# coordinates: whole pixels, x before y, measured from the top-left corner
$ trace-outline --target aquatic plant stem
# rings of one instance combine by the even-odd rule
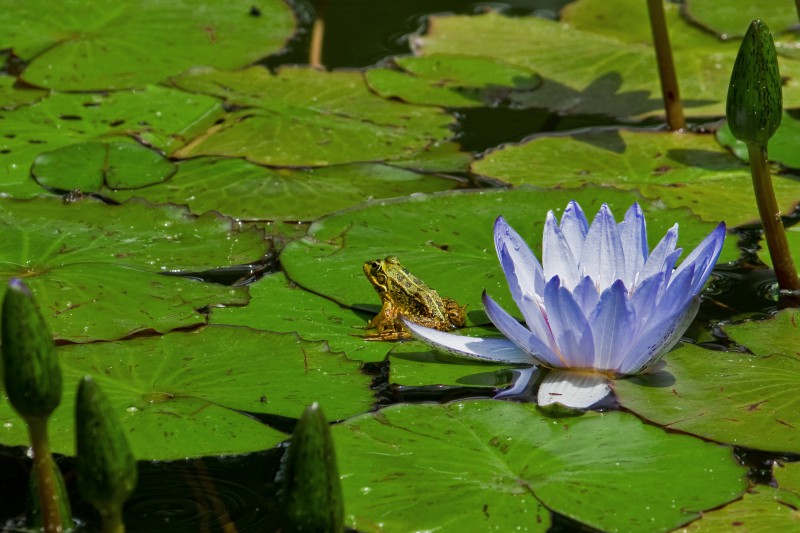
[[[316,15],[312,30],[309,57],[309,62],[310,66],[320,69],[324,69],[322,62],[322,51],[325,29],[325,17],[327,9],[328,0],[318,0]]]
[[[794,262],[792,258],[774,191],[769,168],[767,147],[752,143],[747,143],[755,195],[761,220],[764,228],[764,233],[780,290],[795,291],[800,290],[800,286]]]
[[[58,494],[57,483],[54,470],[57,468],[50,452],[47,431],[47,417],[28,417],[26,421],[33,450],[33,464],[38,480],[40,501],[42,513],[43,529],[46,533],[63,531],[63,527],[58,500]]]
[[[663,0],[647,0],[649,17],[656,55],[661,86],[668,126],[672,131],[680,131],[687,128],[682,106],[666,23]]]
[[[100,516],[101,514],[102,528],[103,533],[125,533],[126,529],[123,521],[122,504],[117,505],[112,505],[98,509]]]

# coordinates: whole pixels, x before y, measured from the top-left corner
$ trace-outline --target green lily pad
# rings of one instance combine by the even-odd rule
[[[491,401],[473,401],[442,405],[400,405],[352,419],[332,429],[345,497],[348,525],[361,531],[399,531],[422,530],[455,531],[547,531],[550,525],[547,508],[591,527],[607,531],[667,531],[695,519],[703,510],[715,507],[739,497],[746,487],[745,470],[735,463],[730,450],[683,435],[667,433],[624,413],[614,412],[563,419],[543,418],[533,405]]]
[[[38,101],[46,96],[47,92],[39,89],[31,88],[20,89],[15,86],[17,81],[15,77],[3,75],[0,75],[0,109],[9,110]]]
[[[278,0],[236,0],[222,4],[213,1],[143,2],[132,0],[81,0],[54,4],[46,0],[32,0],[6,6],[0,13],[0,48],[13,50],[16,55],[29,63],[23,73],[24,80],[34,85],[64,91],[93,91],[139,87],[162,80],[199,64],[225,69],[241,68],[282,48],[294,29],[294,20],[288,5]]]
[[[541,136],[520,144],[507,146],[490,153],[472,165],[474,172],[513,184],[531,184],[542,187],[578,187],[588,183],[635,190],[653,201],[659,201],[672,208],[689,208],[704,220],[713,221],[724,220],[730,227],[759,219],[749,168],[719,146],[711,135],[623,130],[594,130],[565,135]],[[800,199],[800,183],[793,177],[775,175],[774,180],[779,203],[788,213]],[[713,190],[714,202],[707,201]]]
[[[285,275],[279,273],[268,276],[249,286],[251,299],[247,307],[231,307],[214,309],[211,314],[210,323],[247,326],[255,329],[279,332],[294,332],[302,339],[311,341],[324,340],[333,352],[344,352],[349,359],[374,362],[383,360],[389,350],[394,347],[395,343],[366,341],[362,338],[364,331],[356,328],[364,328],[371,315],[345,308],[332,301],[287,283]]]
[[[507,99],[510,93],[535,90],[542,82],[541,78],[529,69],[489,58],[452,55],[432,55],[425,57],[398,57],[392,61],[405,72],[386,68],[371,69],[366,72],[366,79],[371,89],[386,98],[394,97],[410,103],[448,107],[460,107],[491,106]]]
[[[767,451],[800,453],[800,437],[796,429],[800,424],[800,398],[796,393],[800,384],[800,362],[797,357],[797,348],[800,337],[797,310],[779,312],[775,319],[747,323],[723,328],[733,340],[749,349],[750,353],[710,351],[697,346],[685,345],[671,352],[665,359],[665,366],[660,372],[613,382],[619,401],[626,408],[662,426],[698,435],[711,440]]]
[[[438,173],[466,173],[473,158],[471,153],[462,151],[460,145],[455,142],[450,141],[430,144],[425,150],[410,155],[404,158],[391,160],[391,165],[421,172]]]
[[[720,2],[713,0],[684,0],[684,13],[690,20],[715,33],[724,39],[743,36],[752,20],[759,19],[765,22],[774,33],[785,31],[798,24],[797,17],[798,13],[792,0],[773,0],[755,3],[750,0],[731,0],[724,2]]]
[[[180,163],[177,174],[164,184],[121,191],[105,191],[105,195],[118,201],[133,197],[140,197],[156,203],[171,203],[187,205],[195,214],[213,210],[238,219],[281,221],[309,221],[331,212],[356,205],[368,198],[381,198],[403,196],[418,192],[431,192],[450,189],[458,185],[455,180],[423,175],[411,171],[379,164],[355,164],[307,169],[273,169],[253,164],[242,159],[224,158],[197,158]]]
[[[509,310],[514,309],[494,248],[493,229],[495,219],[501,214],[527,241],[537,255],[541,258],[541,235],[547,211],[551,209],[558,213],[573,199],[579,202],[591,218],[605,201],[620,219],[633,202],[640,202],[647,218],[650,246],[654,246],[674,223],[680,223],[680,246],[690,251],[715,227],[714,223],[702,222],[685,210],[665,210],[662,202],[649,202],[634,192],[603,188],[586,187],[569,190],[562,189],[546,190],[528,188],[441,193],[430,195],[417,195],[411,198],[377,202],[322,218],[310,226],[307,238],[288,243],[281,256],[281,262],[289,278],[303,287],[349,307],[372,310],[381,301],[361,271],[364,261],[396,255],[405,267],[442,295],[467,305],[468,324],[484,324],[488,321],[482,311],[481,292],[483,288]],[[728,239],[720,261],[728,261],[737,257],[734,239]]]
[[[0,199],[0,225],[4,234],[0,250],[0,281],[15,277],[25,278],[34,293],[49,326],[56,337],[78,342],[120,338],[142,330],[163,331],[205,323],[205,316],[196,310],[223,303],[243,305],[247,300],[246,289],[226,287],[162,274],[183,271],[195,272],[256,261],[267,252],[269,244],[257,230],[235,232],[231,220],[212,214],[197,218],[176,207],[154,207],[138,201],[112,207],[90,199],[66,204],[56,197],[31,200]]]
[[[143,144],[166,152],[183,145],[196,129],[203,130],[223,111],[217,99],[200,95],[192,95],[176,90],[152,86],[136,92],[119,92],[107,94],[53,94],[31,105],[8,111],[0,110],[0,119],[4,133],[0,134],[0,192],[20,197],[29,197],[44,192],[30,176],[30,168],[39,155],[71,144],[92,140],[132,137]]]
[[[77,189],[85,193],[99,191],[104,184],[115,189],[137,188],[162,182],[176,172],[176,166],[164,158],[160,153],[130,141],[119,141],[108,143],[91,141],[68,145],[49,152],[41,153],[35,160],[31,169],[31,173],[38,183],[49,190],[66,191]]]
[[[248,328],[213,326],[199,330],[116,342],[65,346],[58,349],[65,380],[63,400],[49,422],[50,444],[55,453],[74,455],[74,396],[78,380],[89,373],[107,393],[127,433],[135,457],[140,460],[162,460],[201,456],[243,453],[266,449],[286,439],[286,435],[258,422],[246,413],[257,413],[296,418],[306,404],[321,401],[332,421],[370,410],[372,397],[369,387],[370,378],[359,371],[360,364],[331,353],[324,344],[302,341],[294,335],[252,331]],[[5,401],[0,406],[0,443],[11,446],[27,445],[27,429]]]
[[[350,71],[324,72],[309,68],[295,67],[282,68],[276,76],[260,66],[235,72],[201,70],[172,80],[185,90],[224,97],[228,105],[243,108],[228,114],[226,118],[174,155],[183,158],[205,155],[216,155],[244,157],[256,163],[274,166],[324,166],[340,163],[388,160],[402,158],[423,150],[431,143],[449,138],[453,133],[447,128],[454,120],[438,109],[408,105],[383,99],[369,91],[360,72]]]
[[[731,531],[761,532],[765,533],[777,531],[796,531],[800,525],[800,513],[797,509],[800,505],[800,498],[795,493],[762,485],[756,485],[747,491],[740,500],[727,505],[720,509],[704,512],[702,518],[688,525],[683,531],[693,533]]]
[[[644,3],[634,0],[620,0],[606,7],[602,19],[591,18],[593,25],[568,24],[531,17],[511,18],[492,12],[478,16],[430,16],[427,34],[411,38],[418,55],[451,54],[496,58],[512,64],[533,69],[545,79],[541,88],[513,99],[517,106],[538,107],[576,114],[601,114],[627,119],[638,119],[663,115],[663,105],[651,37],[643,42],[630,42],[627,34],[643,35],[647,27]],[[690,26],[678,16],[675,6],[670,9],[670,32],[690,34],[687,46],[681,49],[681,38],[673,41],[675,62],[686,114],[696,117],[718,117],[725,115],[725,100],[731,71],[738,49],[737,42],[721,42],[712,35],[703,36],[697,28],[678,29],[679,25]],[[780,73],[792,79],[800,79],[800,63],[782,57]],[[784,101],[789,104],[800,102],[800,84],[790,82],[784,89]],[[619,31],[605,29],[608,24],[616,25]]]
[[[786,462],[784,463],[776,463],[773,467],[773,474],[780,488],[792,491],[797,494],[800,494],[800,463],[795,462],[791,463]]]
[[[788,111],[784,111],[780,126],[773,137],[769,140],[768,149],[769,159],[791,169],[800,169],[800,152],[796,149],[800,141],[800,120],[798,120],[798,109]],[[748,149],[745,143],[734,138],[726,122],[716,131],[716,138],[721,145],[730,149],[736,156],[744,161],[749,161]]]

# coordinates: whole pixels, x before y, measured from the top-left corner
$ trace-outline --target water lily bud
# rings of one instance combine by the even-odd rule
[[[331,433],[323,412],[316,402],[306,408],[294,431],[279,473],[279,479],[282,483],[281,498],[281,505],[283,513],[283,531],[292,532],[342,532],[344,528],[343,521],[344,512],[340,481]]]
[[[729,127],[734,137],[744,142],[765,146],[780,125],[782,116],[782,89],[776,51],[770,31],[766,24],[760,20],[753,20],[740,47],[732,73],[727,99],[726,113]]]
[[[106,395],[89,375],[79,381],[75,410],[75,421],[77,464],[76,463],[78,489],[83,497],[97,508],[104,520],[121,518],[121,510],[124,503],[133,491],[137,481],[137,465],[129,446],[124,430],[116,416]]]
[[[39,311],[27,286],[20,279],[10,279],[3,301],[2,316],[0,323],[0,341],[4,371],[4,379],[6,392],[13,407],[26,420],[32,418],[46,419],[60,403],[62,388],[62,376],[51,335]]]

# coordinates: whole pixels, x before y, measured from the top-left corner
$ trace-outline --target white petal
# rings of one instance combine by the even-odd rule
[[[623,278],[627,287],[631,287],[633,283],[636,273],[642,270],[648,255],[648,250],[646,226],[644,215],[638,203],[634,203],[628,210],[623,221],[619,225],[619,231],[625,258],[626,272]]]
[[[533,364],[534,360],[525,352],[508,339],[479,338],[457,335],[418,325],[410,321],[403,319],[405,325],[417,339],[432,347],[449,353],[458,357],[486,362],[507,363]]]
[[[579,409],[586,409],[602,400],[611,393],[609,378],[601,374],[558,370],[554,370],[547,373],[540,385],[537,396],[537,401],[540,406],[546,406],[557,402],[569,407]]]
[[[543,294],[544,284],[544,277],[542,268],[538,260],[522,238],[513,228],[508,225],[503,217],[498,217],[495,223],[494,236],[496,251],[510,288],[512,295],[515,300],[519,299],[522,294]]]
[[[573,287],[579,280],[578,261],[573,254],[567,241],[556,222],[555,216],[551,210],[547,216],[543,236],[543,264],[545,279],[547,281],[557,274],[566,286]]]
[[[565,210],[562,216],[560,228],[572,252],[573,257],[577,259],[581,256],[581,253],[589,227],[586,217],[580,206],[574,201],[570,201]]]
[[[516,375],[516,379],[511,387],[500,392],[493,397],[496,399],[518,397],[523,396],[527,396],[527,392],[536,378],[535,374],[537,370],[537,367],[519,368],[511,371]]]
[[[580,270],[582,274],[590,276],[601,290],[611,286],[614,281],[625,275],[626,270],[625,259],[618,227],[608,206],[603,204],[594,219],[587,235],[580,259]],[[575,285],[567,285],[571,288]]]

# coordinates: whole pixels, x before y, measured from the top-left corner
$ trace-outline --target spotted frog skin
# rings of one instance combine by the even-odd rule
[[[412,338],[411,333],[402,326],[401,317],[423,326],[443,331],[447,331],[465,324],[465,306],[461,306],[453,299],[441,297],[436,290],[431,288],[403,267],[395,256],[388,256],[384,259],[368,261],[363,264],[364,273],[383,301],[381,311],[366,325],[367,329],[376,329],[378,333],[365,336],[365,340],[399,340]]]

